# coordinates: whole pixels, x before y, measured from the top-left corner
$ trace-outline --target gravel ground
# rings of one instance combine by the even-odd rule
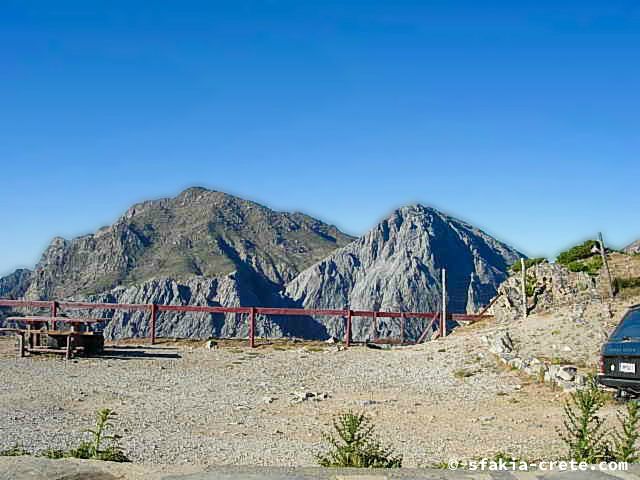
[[[124,435],[123,448],[135,462],[151,464],[307,466],[315,465],[313,454],[321,449],[320,433],[326,429],[334,414],[350,409],[364,410],[373,417],[380,437],[404,455],[406,467],[425,467],[450,458],[469,459],[504,451],[526,459],[557,458],[563,453],[554,428],[560,425],[563,394],[501,367],[478,339],[483,328],[461,329],[446,339],[419,346],[384,350],[356,347],[338,352],[338,346],[296,345],[289,347],[266,346],[253,350],[235,346],[209,350],[196,343],[162,345],[151,348],[128,346],[113,349],[107,358],[79,359],[68,362],[55,357],[14,358],[13,339],[0,337],[0,450],[19,442],[29,451],[69,447],[80,440],[98,408],[109,407],[118,412],[117,430]],[[329,398],[292,403],[292,391],[327,393]]]

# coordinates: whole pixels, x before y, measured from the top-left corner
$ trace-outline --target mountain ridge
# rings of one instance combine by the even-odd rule
[[[31,283],[26,295],[29,299],[44,299],[101,293],[122,285],[135,285],[154,278],[173,277],[180,279],[223,276],[242,268],[252,269],[275,287],[291,279],[301,270],[334,249],[354,240],[334,227],[300,213],[275,212],[262,205],[220,192],[193,186],[175,197],[140,202],[133,205],[110,226],[101,228],[94,233],[68,240],[58,237],[54,238],[34,270]]]
[[[115,303],[148,303],[209,306],[258,306],[410,311],[438,311],[441,307],[440,268],[448,269],[449,310],[455,312],[471,311],[490,300],[509,267],[522,254],[465,221],[447,215],[435,209],[418,204],[401,207],[357,240],[327,224],[301,213],[276,212],[265,206],[223,193],[194,186],[174,197],[135,203],[111,225],[69,240],[58,237],[52,241],[33,271],[17,272],[0,280],[0,290],[29,299],[60,299]],[[164,313],[158,317],[158,335],[179,337],[204,336],[246,336],[246,322],[237,315],[184,314]],[[303,321],[279,317],[258,319],[258,331],[268,335],[322,337],[343,335],[344,320],[308,317]],[[91,312],[92,315],[111,319],[104,332],[108,338],[149,335],[148,316],[142,312]],[[381,321],[390,334],[398,334],[396,323]],[[418,327],[406,332],[409,338],[419,333]],[[366,336],[366,332],[355,326],[356,335]]]

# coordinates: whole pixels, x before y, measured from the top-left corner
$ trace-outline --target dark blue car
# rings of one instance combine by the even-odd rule
[[[603,385],[617,389],[619,397],[635,397],[640,396],[640,304],[631,308],[625,315],[620,323],[603,346],[601,351],[599,383]]]

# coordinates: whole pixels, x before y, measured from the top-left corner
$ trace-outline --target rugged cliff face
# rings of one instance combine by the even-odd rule
[[[264,289],[264,285],[260,277],[248,271],[243,271],[216,278],[193,277],[189,279],[179,281],[167,278],[154,279],[135,286],[114,288],[110,292],[88,297],[91,302],[110,303],[175,305],[238,307],[243,306],[291,306],[288,301],[272,291]],[[160,312],[157,318],[156,333],[158,337],[193,338],[219,337],[224,338],[245,338],[248,334],[248,315],[168,312]],[[328,334],[323,325],[310,318],[263,317],[259,315],[256,320],[256,335],[273,338],[288,336],[315,338],[325,338]],[[95,310],[88,313],[93,317],[110,319],[105,328],[105,337],[112,339],[150,336],[150,314],[146,311],[127,311]]]
[[[306,270],[286,286],[286,295],[297,304],[306,308],[340,308],[348,306],[353,309],[416,311],[438,311],[441,307],[441,268],[448,271],[448,309],[453,312],[471,312],[488,303],[495,294],[499,284],[507,278],[506,270],[522,255],[513,249],[491,237],[475,227],[428,207],[413,205],[398,210],[358,240],[338,250]],[[339,319],[318,320],[326,324],[329,333],[341,336],[344,323]],[[355,329],[356,336],[369,337],[369,322],[359,322]],[[388,323],[382,327],[390,330],[391,334],[398,335],[398,322]],[[415,331],[408,331],[408,336],[415,336],[419,329],[416,325]]]
[[[7,276],[0,278],[0,298],[11,299],[15,299],[23,297],[29,287],[32,275],[32,271],[25,269],[19,269]]]
[[[100,229],[97,233],[70,240],[55,238],[34,270],[26,297],[33,299],[69,298],[106,292],[118,286],[135,286],[154,278],[172,278],[178,280],[186,280],[194,277],[213,278],[227,275],[235,271],[249,271],[262,278],[265,285],[276,289],[293,278],[300,271],[353,239],[335,228],[302,214],[275,212],[265,207],[224,193],[198,188],[190,188],[175,198],[144,202],[131,207],[114,225]]]
[[[276,300],[271,293],[260,290],[261,285],[245,274],[235,272],[226,276],[208,279],[195,277],[185,281],[178,281],[170,279],[151,280],[136,286],[117,288],[108,293],[91,297],[92,301],[111,303],[119,303],[212,306],[223,306],[270,305]],[[157,336],[162,337],[196,338],[221,337],[246,337],[248,333],[247,320],[240,315],[232,315],[170,312],[158,314],[157,323]],[[145,337],[150,335],[150,316],[148,312],[115,312],[106,310],[90,312],[95,316],[111,319],[105,330],[105,335],[109,338]],[[286,333],[277,323],[260,318],[257,323],[258,334],[279,337]]]
[[[31,278],[32,272],[26,269],[19,269],[7,276],[0,278],[0,298],[9,299],[17,299],[23,297],[29,286]],[[4,319],[14,313],[8,309],[4,308],[0,310],[0,326],[4,326]]]

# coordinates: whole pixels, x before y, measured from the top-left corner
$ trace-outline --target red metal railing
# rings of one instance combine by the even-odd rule
[[[442,323],[441,314],[434,312],[392,312],[353,310],[285,308],[255,307],[219,307],[179,305],[98,303],[53,301],[6,300],[0,299],[0,307],[33,308],[49,309],[52,317],[56,317],[59,309],[66,309],[146,311],[150,312],[151,328],[151,343],[155,345],[157,317],[160,312],[186,312],[232,314],[248,314],[249,330],[249,345],[255,348],[256,324],[256,315],[309,316],[337,316],[346,318],[344,343],[348,348],[352,341],[352,325],[353,317],[368,317],[373,319],[374,332],[377,332],[377,319],[382,318],[400,318],[401,343],[405,343],[405,319],[430,319],[429,329],[440,316],[439,332],[445,331],[446,322]],[[459,322],[473,322],[488,316],[484,315],[470,315],[454,314],[446,317]],[[425,331],[418,341],[423,341],[427,331]]]

